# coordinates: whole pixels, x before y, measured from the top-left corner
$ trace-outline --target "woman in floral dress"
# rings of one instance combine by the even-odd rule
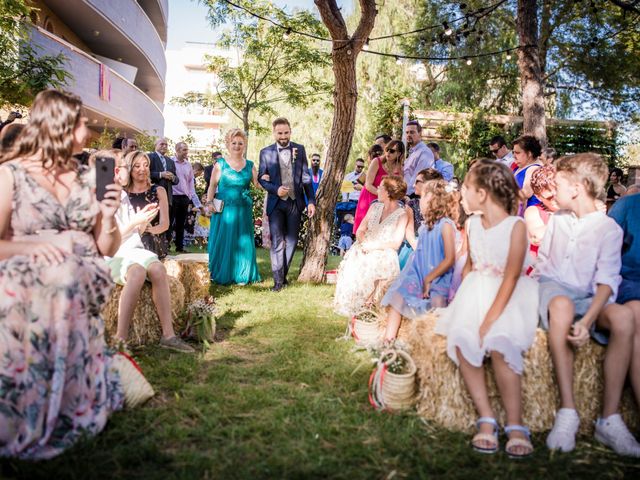
[[[40,92],[35,100],[28,123],[12,148],[0,156],[0,455],[30,459],[46,459],[58,455],[82,437],[95,435],[103,429],[110,413],[123,407],[123,389],[104,340],[100,311],[112,288],[110,273],[101,255],[113,255],[121,240],[114,218],[120,202],[120,186],[110,185],[105,199],[99,203],[95,198],[95,178],[91,169],[78,165],[71,155],[81,152],[88,133],[80,99],[54,90]]]

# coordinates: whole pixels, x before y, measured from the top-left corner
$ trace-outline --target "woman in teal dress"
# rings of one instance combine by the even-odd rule
[[[212,173],[211,181],[207,196],[206,209],[211,215],[209,242],[208,246],[210,278],[212,282],[223,285],[252,283],[262,281],[257,268],[252,203],[250,193],[251,181],[259,188],[256,169],[253,162],[244,158],[247,141],[246,133],[239,129],[232,129],[226,134],[227,157],[219,159]],[[221,212],[214,212],[213,198],[222,200],[224,204]]]

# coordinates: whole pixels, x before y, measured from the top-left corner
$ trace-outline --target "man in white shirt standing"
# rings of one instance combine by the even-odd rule
[[[362,184],[358,182],[358,180],[364,171],[365,161],[361,158],[357,158],[355,164],[355,170],[347,174],[344,179],[345,183],[347,181],[352,183],[354,187],[354,191],[352,192],[342,194],[342,201],[345,202],[349,201],[357,203],[360,195],[360,191],[364,188]]]
[[[495,156],[496,160],[504,164],[513,171],[515,163],[515,158],[512,151],[508,149],[505,138],[497,134],[497,136],[492,137],[489,143],[489,148],[491,153]]]
[[[412,198],[416,197],[414,189],[415,181],[419,172],[427,168],[433,168],[435,161],[433,153],[421,139],[422,128],[420,124],[417,120],[412,120],[407,123],[406,132],[406,137],[409,150],[408,156],[404,163],[404,179],[407,184],[407,195]]]
[[[178,142],[175,147],[176,155],[174,159],[176,175],[179,180],[178,184],[173,187],[173,203],[172,208],[174,221],[174,225],[176,253],[185,253],[184,248],[184,235],[185,225],[191,201],[198,208],[203,208],[195,190],[195,180],[192,166],[188,159],[188,145],[184,142]]]

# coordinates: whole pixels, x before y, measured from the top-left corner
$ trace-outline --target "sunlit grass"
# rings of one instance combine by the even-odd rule
[[[640,471],[639,461],[619,458],[588,439],[580,439],[578,451],[568,455],[551,454],[545,449],[543,435],[535,438],[536,452],[531,460],[511,461],[502,452],[492,457],[472,453],[467,436],[424,423],[416,414],[394,415],[372,411],[367,402],[368,359],[364,354],[352,352],[353,343],[335,340],[344,333],[345,321],[330,311],[333,286],[293,284],[283,292],[270,293],[268,252],[259,250],[259,265],[264,281],[256,286],[212,288],[221,314],[218,324],[218,340],[207,351],[194,355],[176,354],[150,346],[135,353],[158,395],[141,409],[115,414],[100,437],[84,442],[53,461],[34,464],[6,460],[0,463],[0,478],[58,479],[77,478],[221,479],[232,478],[511,478],[569,477],[616,478],[636,476]],[[332,257],[329,268],[335,268],[340,258]]]

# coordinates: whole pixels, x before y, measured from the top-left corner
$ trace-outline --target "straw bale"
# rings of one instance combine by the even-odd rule
[[[437,315],[428,314],[409,323],[407,327],[411,354],[418,369],[419,392],[417,409],[420,415],[449,429],[474,432],[477,415],[458,369],[446,354],[446,338],[433,333]],[[523,395],[523,422],[535,433],[552,429],[555,412],[559,403],[559,398],[546,333],[538,328],[534,344],[526,355],[522,381]],[[578,349],[575,364],[575,395],[581,420],[581,434],[593,433],[593,423],[602,408],[603,377],[602,370],[605,349],[591,341],[587,346]],[[489,361],[486,365],[487,386],[491,403],[500,423],[505,424],[505,415],[494,379],[491,366]],[[640,426],[638,411],[630,391],[626,388],[620,412],[632,431]]]
[[[162,333],[160,324],[152,297],[151,283],[145,282],[135,309],[129,330],[128,343],[132,346],[151,344],[158,342]],[[171,295],[171,306],[174,329],[178,335],[184,329],[183,312],[185,301],[184,289],[179,280],[169,276],[169,283]],[[117,285],[114,289],[102,312],[105,324],[105,334],[108,340],[117,333],[118,305],[122,287]]]
[[[206,254],[194,255],[182,255],[175,257],[168,258],[164,262],[168,275],[177,279],[182,283],[185,293],[185,302],[189,304],[195,301],[200,300],[209,296],[210,276],[208,265],[208,258]]]

